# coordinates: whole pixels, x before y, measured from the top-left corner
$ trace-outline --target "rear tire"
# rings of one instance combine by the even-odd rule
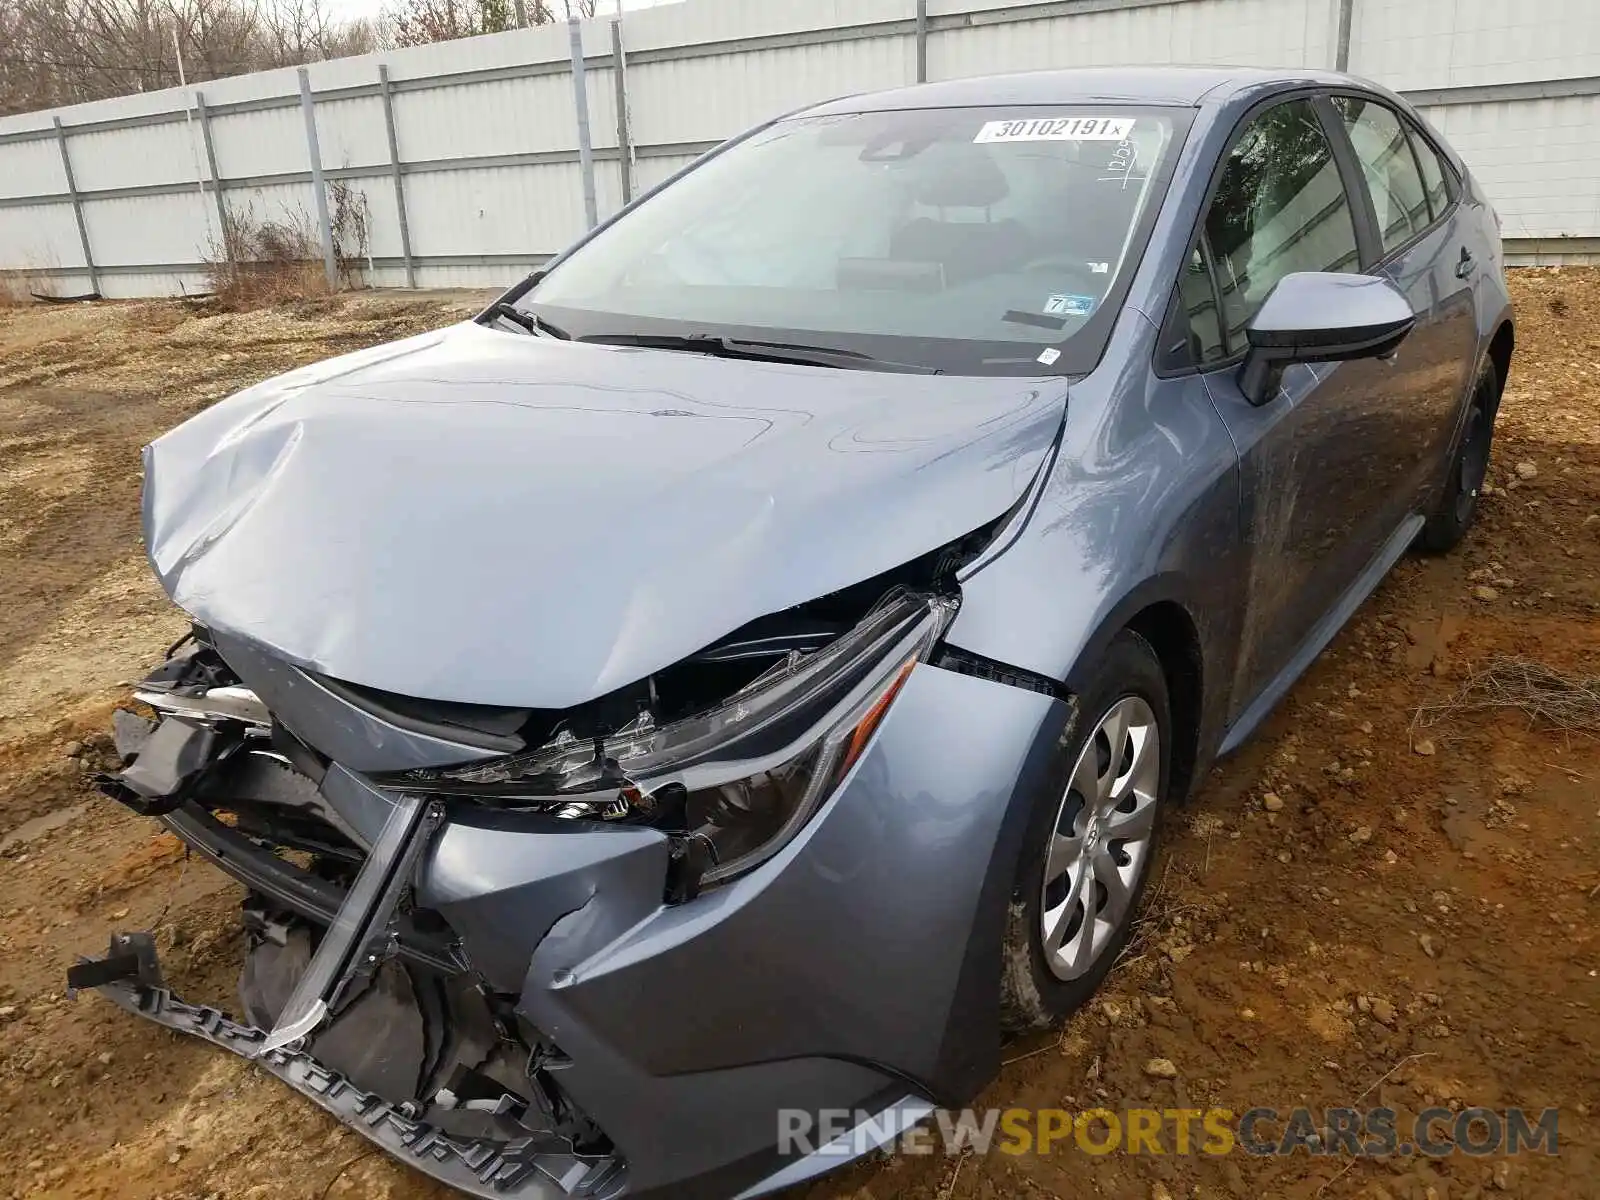
[[[1160,811],[1169,788],[1172,730],[1167,683],[1159,660],[1146,639],[1126,629],[1113,640],[1089,686],[1080,694],[1077,718],[1062,736],[1047,786],[1035,800],[1011,897],[1002,957],[1001,1020],[1006,1032],[1046,1029],[1082,1005],[1094,992],[1124,948],[1137,916],[1158,844]]]
[[[1484,364],[1477,379],[1460,444],[1450,466],[1438,506],[1417,539],[1417,549],[1425,553],[1442,554],[1454,549],[1462,540],[1475,521],[1481,488],[1485,479],[1492,446],[1493,427],[1502,385],[1493,361]]]

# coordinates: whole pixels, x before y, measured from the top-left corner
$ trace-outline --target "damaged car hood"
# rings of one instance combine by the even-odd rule
[[[476,704],[565,708],[637,681],[750,622],[891,569],[1000,517],[1026,490],[1058,433],[1065,401],[1064,380],[946,377],[840,370],[561,342],[466,324],[294,371],[221,402],[146,447],[144,517],[150,560],[171,598],[205,626],[251,640],[306,668],[353,683],[411,696]]]

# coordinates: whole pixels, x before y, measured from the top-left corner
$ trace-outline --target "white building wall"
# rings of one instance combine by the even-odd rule
[[[1600,232],[1600,153],[1596,153],[1596,129],[1600,119],[1600,95],[1509,103],[1484,103],[1425,109],[1425,115],[1468,162],[1501,216],[1504,236],[1512,241],[1535,240],[1552,244],[1527,249],[1545,258],[1562,255],[1561,241],[1577,238],[1595,238]]]

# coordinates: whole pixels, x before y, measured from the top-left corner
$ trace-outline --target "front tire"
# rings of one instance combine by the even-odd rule
[[[1164,671],[1149,643],[1131,631],[1122,631],[1112,642],[1091,682],[1079,696],[1078,719],[1063,733],[1049,787],[1035,800],[1012,893],[1003,948],[1001,1002],[1002,1024],[1008,1032],[1048,1028],[1080,1006],[1092,995],[1124,948],[1136,918],[1158,843],[1159,813],[1169,788],[1171,737],[1170,704]]]
[[[1434,514],[1430,516],[1417,540],[1417,548],[1426,553],[1441,554],[1454,549],[1463,539],[1475,520],[1480,494],[1486,475],[1492,446],[1493,426],[1501,388],[1497,369],[1492,362],[1486,362],[1479,374],[1459,446],[1450,466],[1445,486]]]

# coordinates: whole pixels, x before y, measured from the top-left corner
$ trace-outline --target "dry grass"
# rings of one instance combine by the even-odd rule
[[[223,311],[245,311],[276,306],[294,301],[325,295],[331,292],[320,260],[248,260],[227,259],[208,263],[208,283],[215,306]]]
[[[1417,724],[1428,727],[1455,714],[1496,709],[1513,709],[1525,713],[1531,723],[1571,732],[1600,734],[1600,677],[1569,677],[1543,664],[1512,658],[1499,658],[1470,676],[1458,691],[1445,702],[1422,706],[1417,712]]]

